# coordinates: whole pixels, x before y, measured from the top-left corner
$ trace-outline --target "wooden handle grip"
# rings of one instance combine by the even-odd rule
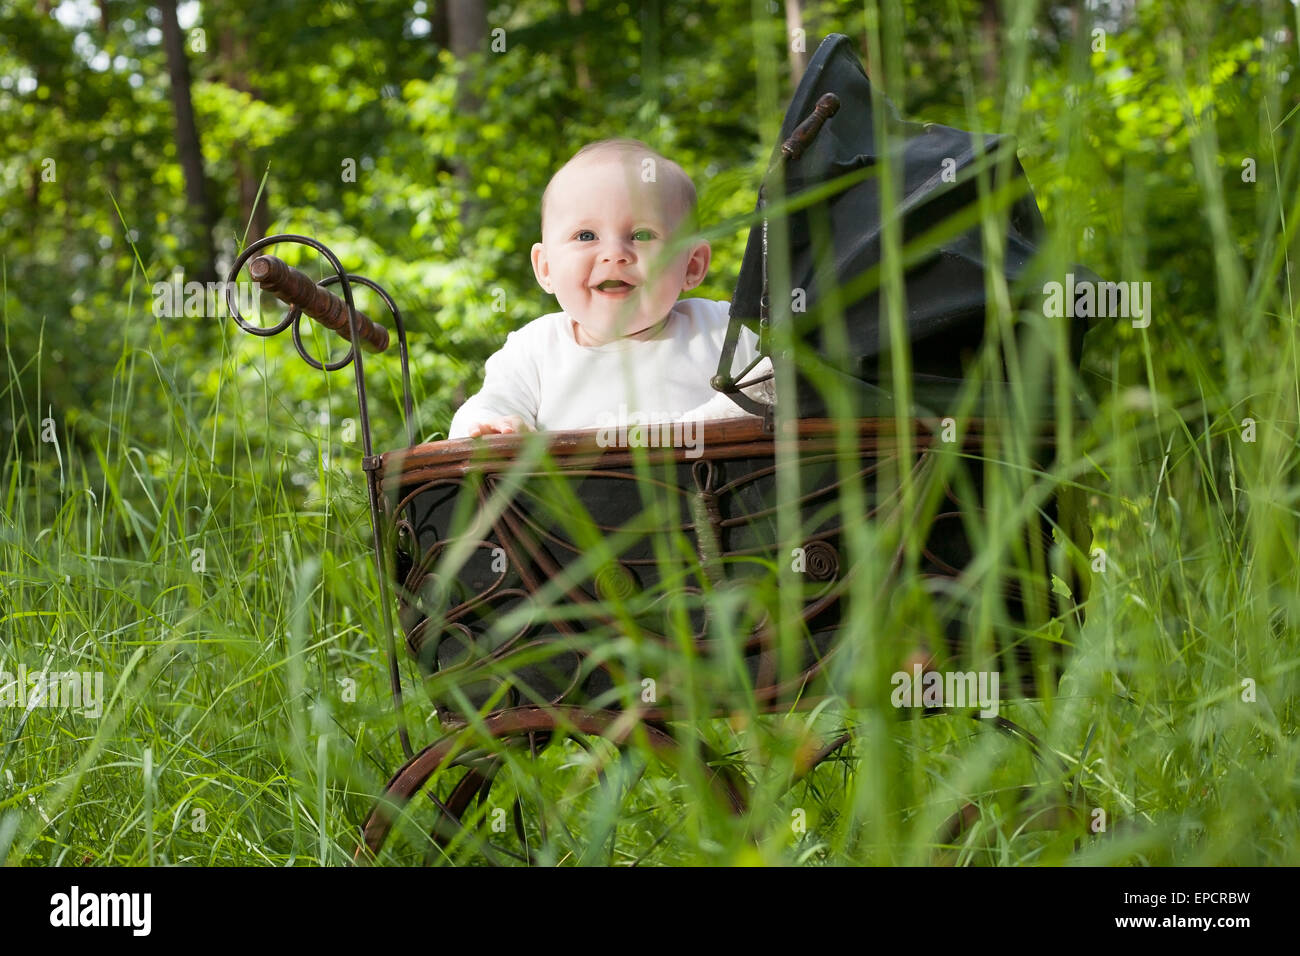
[[[274,256],[262,255],[252,259],[249,264],[249,274],[261,287],[350,341],[351,335],[346,304],[341,298],[311,280],[308,276]],[[361,347],[370,352],[383,352],[389,345],[389,332],[357,309],[356,317]]]
[[[834,116],[840,106],[839,98],[834,93],[827,93],[819,98],[813,113],[797,126],[791,135],[781,146],[781,151],[787,160],[795,160],[799,159],[817,135],[825,121]]]

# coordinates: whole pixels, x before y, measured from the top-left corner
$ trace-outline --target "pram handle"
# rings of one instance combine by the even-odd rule
[[[825,122],[837,113],[840,106],[839,98],[833,93],[826,93],[820,97],[812,113],[797,126],[791,135],[781,146],[781,153],[787,161],[798,160],[812,142]]]
[[[298,309],[347,340],[351,340],[347,308],[343,300],[318,284],[305,274],[272,255],[262,255],[250,260],[248,267],[251,278],[282,301]],[[389,335],[387,329],[372,320],[360,310],[356,310],[355,315],[361,346],[369,352],[383,352],[389,347]]]

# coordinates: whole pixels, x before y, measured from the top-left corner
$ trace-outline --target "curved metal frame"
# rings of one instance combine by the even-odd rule
[[[656,753],[667,756],[680,752],[681,744],[663,725],[651,720],[629,723],[624,712],[565,706],[540,707],[519,705],[485,717],[481,727],[469,726],[452,731],[428,745],[396,771],[363,826],[362,840],[354,855],[354,863],[367,864],[375,860],[401,809],[422,789],[434,773],[447,766],[457,755],[470,751],[484,739],[499,741],[517,737],[529,738],[531,747],[535,734],[550,734],[559,731],[604,738],[619,748],[639,727]],[[720,800],[726,801],[734,812],[743,813],[748,804],[748,788],[742,778],[725,765],[711,768],[710,781]],[[473,779],[468,775],[457,783],[458,795],[452,798],[451,806],[441,805],[437,808],[457,823],[462,798],[466,804],[477,790]]]
[[[263,238],[249,245],[232,265],[225,284],[226,300],[231,316],[242,330],[261,337],[275,336],[292,326],[292,340],[299,355],[311,367],[327,372],[339,370],[353,363],[363,450],[362,467],[366,474],[375,564],[379,584],[391,690],[401,745],[408,759],[414,755],[402,706],[401,678],[393,623],[391,586],[387,570],[384,566],[381,527],[381,496],[378,479],[379,460],[373,452],[362,352],[356,345],[360,339],[352,288],[354,282],[378,293],[393,317],[397,338],[402,378],[404,421],[408,447],[414,445],[416,433],[409,370],[409,356],[403,319],[395,301],[381,286],[366,277],[345,272],[340,261],[327,246],[311,238],[294,234],[279,234]],[[326,259],[335,273],[316,283],[322,287],[339,283],[347,310],[350,348],[342,358],[331,362],[323,362],[309,355],[302,342],[301,325],[302,310],[295,305],[278,324],[263,327],[252,325],[239,313],[233,284],[244,265],[259,251],[280,243],[301,244],[314,249]]]

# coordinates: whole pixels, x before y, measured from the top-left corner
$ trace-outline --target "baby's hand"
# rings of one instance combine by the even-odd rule
[[[534,430],[519,416],[508,416],[493,420],[474,423],[469,426],[467,433],[468,437],[477,437],[490,434],[509,434]]]

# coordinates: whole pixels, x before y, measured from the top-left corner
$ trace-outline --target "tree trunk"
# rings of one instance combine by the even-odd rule
[[[486,43],[488,32],[485,0],[447,0],[448,4],[447,14],[450,46],[452,53],[458,58],[477,52],[486,51]]]
[[[178,23],[175,0],[162,0],[157,5],[161,15],[163,40],[171,83],[171,94],[176,121],[176,140],[178,155],[185,179],[187,201],[191,214],[197,222],[196,233],[199,254],[202,259],[199,269],[199,282],[216,281],[216,257],[213,236],[216,218],[209,197],[205,180],[199,136],[192,108],[190,74],[184,46],[184,37]]]
[[[240,148],[236,156],[235,167],[240,206],[239,235],[247,228],[247,243],[255,242],[266,235],[270,225],[269,196],[265,190],[258,200],[258,190],[261,184],[261,172],[254,152],[250,149]],[[223,81],[234,90],[245,93],[257,99],[262,98],[247,79],[247,40],[244,36],[228,26],[220,35],[220,52]]]
[[[488,27],[485,0],[448,0],[447,14],[451,52],[458,60],[476,54],[487,54]],[[461,226],[467,227],[473,218],[476,207],[472,175],[467,165],[458,157],[453,158],[456,177],[461,183],[464,197],[459,212]],[[462,78],[456,100],[458,115],[476,115],[481,109],[481,102],[469,89],[467,78]]]
[[[991,93],[996,89],[998,77],[999,47],[999,20],[997,0],[984,0],[981,16],[980,32],[982,44],[982,71],[987,90]]]
[[[803,0],[785,0],[786,40],[790,61],[792,90],[797,87],[807,67],[809,59],[808,45],[811,41],[807,36],[804,27]],[[800,48],[796,50],[796,41]]]
[[[575,88],[584,91],[590,91],[592,86],[589,68],[586,44],[581,37],[581,32],[577,32],[577,38],[573,45],[573,56],[575,80]],[[582,15],[585,9],[585,0],[568,0],[568,9],[570,14],[575,17]]]
[[[448,12],[449,0],[435,0],[429,12],[431,26],[430,38],[437,49],[450,49],[450,29]]]

